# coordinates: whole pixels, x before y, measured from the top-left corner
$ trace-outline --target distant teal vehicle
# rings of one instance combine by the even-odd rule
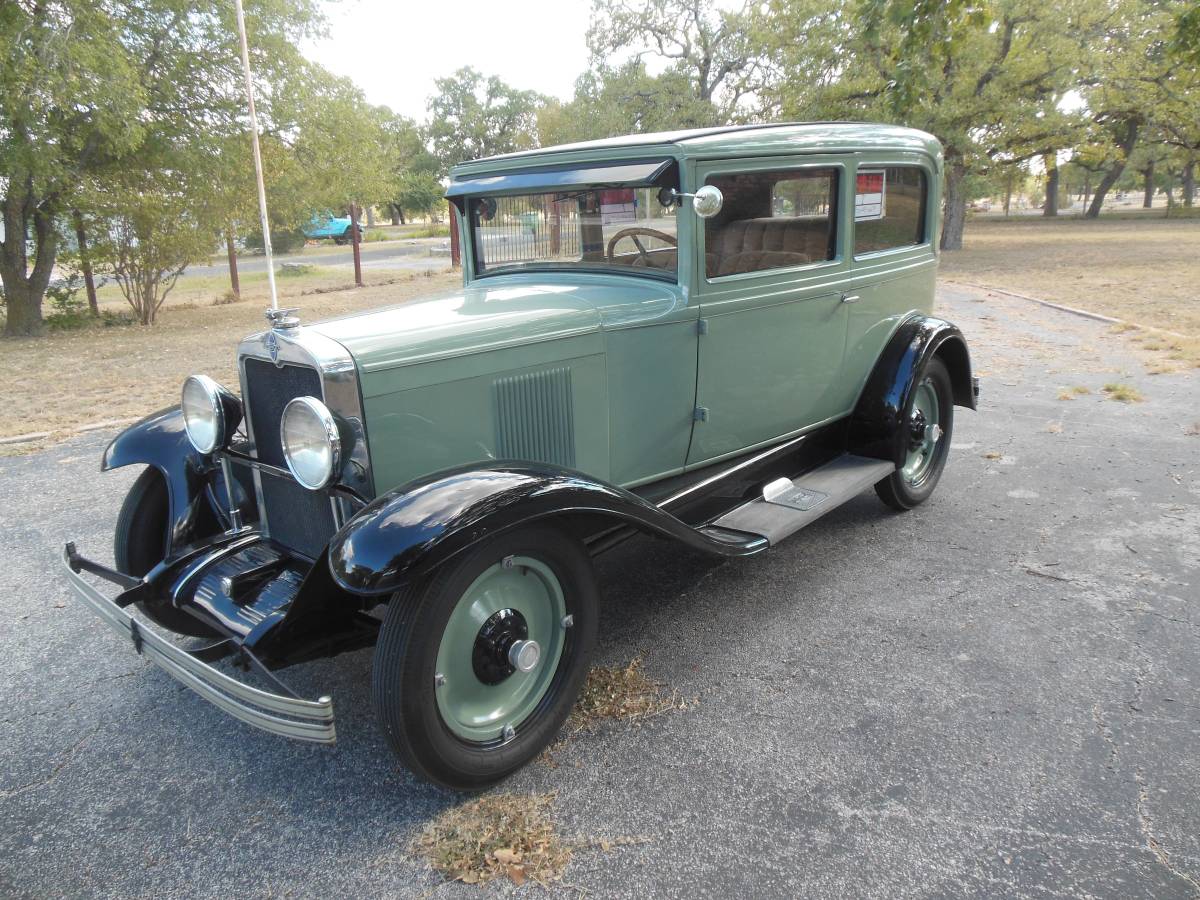
[[[344,244],[353,241],[355,224],[351,220],[350,216],[336,217],[328,214],[314,216],[303,232],[305,238],[310,240],[325,239],[332,239],[338,244]],[[361,239],[361,223],[357,223]]]
[[[330,744],[335,738],[332,698],[300,699],[274,674],[283,667],[374,645],[371,696],[379,726],[393,750],[418,776],[462,790],[497,782],[537,756],[559,731],[587,676],[602,604],[592,559],[638,533],[723,558],[761,553],[868,488],[897,511],[929,500],[948,458],[956,407],[975,408],[978,392],[965,339],[956,326],[933,316],[943,155],[936,138],[885,124],[816,123],[709,129],[633,136],[494,157],[454,167],[448,189],[463,250],[463,286],[447,294],[312,324],[283,309],[237,347],[240,393],[199,374],[186,379],[180,403],[128,428],[105,451],[102,467],[143,466],[116,520],[114,570],[65,548],[68,576],[79,598],[145,656],[226,713],[273,733]],[[896,519],[873,529],[872,546],[913,543]],[[199,649],[166,639],[151,624],[211,641]],[[258,688],[211,663],[222,656],[261,681]],[[119,585],[115,599],[100,593],[91,576]],[[917,560],[912,583],[896,590],[926,589]]]

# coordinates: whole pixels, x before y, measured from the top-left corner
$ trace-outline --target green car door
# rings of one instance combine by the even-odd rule
[[[800,431],[846,413],[846,392],[840,388],[850,304],[847,217],[841,213],[848,199],[851,164],[846,156],[829,156],[792,159],[726,160],[698,163],[695,185],[714,184],[725,198],[720,213],[699,225],[694,277],[700,312],[696,420],[688,457],[689,466],[722,458]]]

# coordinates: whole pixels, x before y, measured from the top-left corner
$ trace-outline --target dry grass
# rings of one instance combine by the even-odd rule
[[[697,701],[682,700],[676,690],[668,691],[664,685],[649,678],[642,669],[642,660],[639,656],[624,667],[597,666],[592,668],[575,706],[566,724],[567,732],[575,732],[593,727],[601,722],[610,721],[633,723],[675,709],[684,709]]]
[[[575,847],[558,836],[550,816],[554,794],[530,795],[503,793],[482,797],[447,810],[428,824],[414,842],[413,849],[447,880],[476,884],[506,877],[518,886],[531,879],[544,886],[561,878]]]
[[[942,254],[941,272],[946,277],[1025,294],[1185,336],[1181,338],[1151,331],[1143,332],[1151,350],[1187,367],[1200,366],[1200,304],[1197,300],[1197,261],[1200,257],[1200,219],[1024,220],[973,220],[966,229],[964,251]]]
[[[1144,399],[1143,395],[1134,387],[1123,383],[1109,383],[1103,386],[1102,391],[1109,399],[1125,403],[1138,402],[1142,402]]]
[[[1070,401],[1076,399],[1076,397],[1090,394],[1090,389],[1085,386],[1077,385],[1061,390],[1058,395],[1057,399],[1061,401]]]
[[[97,422],[114,423],[135,418],[176,402],[182,381],[191,372],[205,372],[221,382],[236,385],[235,346],[245,335],[263,329],[266,292],[249,279],[243,280],[243,302],[212,305],[228,288],[226,280],[197,278],[185,282],[187,290],[171,295],[155,326],[96,327],[51,333],[34,339],[8,339],[0,342],[0,383],[6,400],[0,413],[0,438],[29,433],[50,432],[45,440],[0,449],[25,452]],[[354,289],[351,275],[337,270],[318,270],[310,275],[279,280],[280,304],[299,306],[306,321],[402,302],[459,285],[461,274],[420,275],[372,271],[365,276],[367,287]]]

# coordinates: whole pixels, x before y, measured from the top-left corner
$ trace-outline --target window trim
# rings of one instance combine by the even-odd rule
[[[933,219],[931,208],[935,171],[920,160],[902,160],[868,161],[859,159],[855,163],[855,185],[856,187],[858,169],[916,168],[925,174],[925,187],[923,199],[923,207],[922,240],[915,243],[869,251],[859,254],[853,252],[857,234],[857,222],[851,220],[849,240],[850,257],[853,262],[873,260],[895,254],[908,253],[927,248],[932,249]]]
[[[848,161],[844,159],[829,159],[799,163],[780,160],[776,157],[765,156],[752,159],[719,160],[720,166],[712,169],[696,179],[699,186],[710,183],[709,179],[715,176],[748,175],[759,173],[784,173],[823,169],[836,171],[837,183],[833,193],[838,203],[834,220],[835,252],[833,258],[792,266],[782,266],[746,272],[709,277],[707,273],[707,228],[702,226],[696,229],[697,265],[704,284],[722,286],[743,281],[775,276],[784,273],[812,272],[821,268],[839,268],[847,262],[842,224],[838,218],[846,204],[846,188],[849,170]]]

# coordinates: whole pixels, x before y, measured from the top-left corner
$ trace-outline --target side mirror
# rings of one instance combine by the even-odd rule
[[[713,217],[719,213],[723,205],[723,195],[719,188],[713,185],[704,185],[692,194],[684,193],[669,189],[670,200],[677,202],[683,198],[691,198],[693,211],[701,218],[707,219]],[[660,193],[660,203],[667,194],[667,189]]]

